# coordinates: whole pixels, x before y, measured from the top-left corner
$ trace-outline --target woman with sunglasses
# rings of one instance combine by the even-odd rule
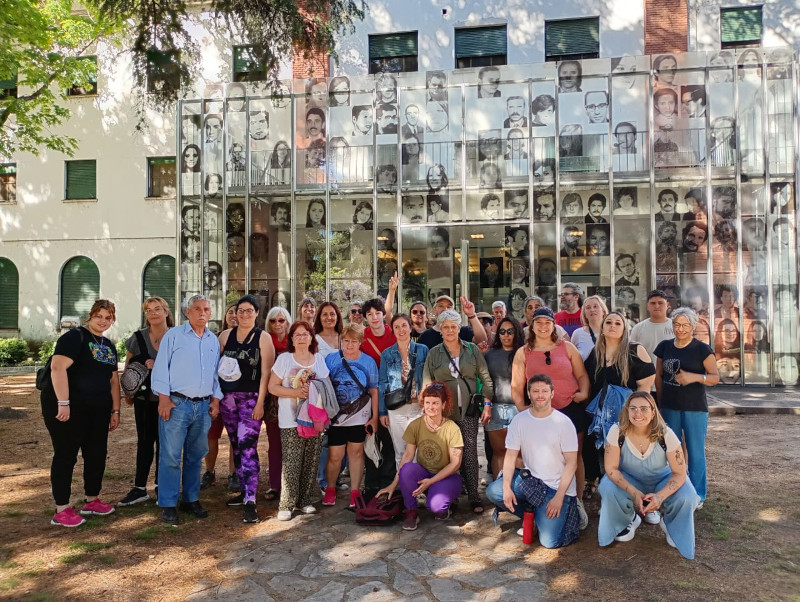
[[[491,472],[496,478],[502,468],[506,451],[505,444],[508,426],[512,419],[525,407],[520,398],[518,407],[513,398],[511,387],[513,359],[516,353],[524,344],[523,328],[513,316],[507,315],[500,320],[492,346],[484,355],[494,386],[494,395],[491,408],[491,418],[485,429],[492,449]]]
[[[438,314],[437,325],[444,341],[430,350],[425,363],[423,378],[423,387],[434,381],[444,383],[449,389],[451,397],[458,406],[454,411],[454,420],[460,429],[464,444],[464,454],[461,472],[466,484],[466,490],[473,512],[480,514],[485,510],[478,494],[478,474],[479,470],[477,448],[478,424],[487,424],[491,417],[491,401],[494,396],[493,384],[484,356],[476,345],[460,340],[459,335],[461,324],[461,314],[451,309],[447,309]],[[478,416],[467,416],[472,396],[478,393],[478,378],[482,384],[481,394],[485,403],[482,414]]]
[[[699,508],[703,506],[707,492],[705,443],[708,421],[708,407],[705,388],[719,383],[719,374],[713,349],[693,336],[698,320],[697,314],[691,308],[681,307],[673,311],[671,318],[675,338],[663,341],[657,346],[654,353],[657,358],[655,383],[661,412],[666,422],[676,435],[684,440],[688,459],[688,476],[700,499]]]
[[[318,493],[316,478],[322,443],[322,434],[305,439],[299,435],[296,420],[299,399],[308,398],[311,379],[325,378],[330,374],[323,358],[319,353],[313,329],[309,322],[301,320],[293,323],[289,330],[287,352],[279,356],[273,366],[268,387],[269,392],[278,397],[278,418],[283,454],[282,485],[277,520],[284,521],[291,520],[293,510],[298,507],[303,514],[311,514],[317,512],[313,502]]]
[[[676,548],[686,559],[693,559],[695,551],[694,512],[698,503],[698,496],[692,484],[687,478],[686,463],[679,438],[665,423],[651,395],[645,391],[636,391],[629,396],[620,412],[619,423],[611,427],[605,443],[605,474],[598,488],[602,497],[598,533],[599,546],[609,546],[613,541],[626,542],[633,539],[642,519],[660,510],[664,515],[664,520],[659,522],[669,545]]]
[[[278,401],[276,396],[270,395],[264,419],[268,441],[268,456],[269,488],[264,495],[265,499],[272,501],[279,499],[281,487],[282,455],[280,432],[278,424]],[[289,340],[288,333],[292,323],[292,319],[288,311],[282,307],[274,307],[269,310],[266,317],[267,333],[271,336],[276,358],[288,350],[288,344]]]
[[[363,303],[360,301],[353,301],[350,308],[349,313],[349,322],[352,324],[361,325],[363,326],[364,319],[363,310]]]
[[[327,301],[322,303],[318,306],[314,323],[315,336],[319,346],[319,353],[324,357],[337,352],[342,349],[342,333],[344,325],[340,311],[337,305],[332,302]]]
[[[242,491],[227,501],[228,506],[243,506],[243,523],[259,523],[256,505],[256,498],[260,468],[258,453],[258,442],[267,394],[267,381],[276,355],[270,335],[254,325],[260,308],[258,299],[253,295],[244,295],[236,304],[237,326],[220,334],[221,356],[236,359],[241,375],[232,382],[220,377],[220,384],[224,395],[220,403],[220,411],[230,440],[234,462]]]
[[[529,329],[525,345],[516,352],[512,368],[512,396],[519,404],[525,399],[525,385],[534,374],[545,374],[552,379],[554,387],[552,407],[569,417],[575,427],[578,439],[578,465],[576,473],[577,492],[582,492],[584,487],[585,472],[582,454],[583,436],[589,424],[586,403],[588,399],[590,383],[580,354],[575,346],[569,341],[560,339],[555,328],[555,316],[549,307],[541,307],[534,312],[532,324]],[[581,519],[580,529],[585,529],[588,525],[588,517],[579,496],[578,507]]]
[[[419,521],[416,498],[423,493],[427,495],[427,504],[437,520],[447,520],[451,514],[451,506],[462,490],[462,477],[458,472],[462,459],[464,444],[461,429],[449,417],[453,408],[453,398],[449,386],[439,382],[431,382],[426,385],[421,394],[424,415],[410,423],[403,436],[406,445],[397,475],[391,484],[378,492],[378,496],[385,495],[391,497],[399,484],[403,497],[406,514],[402,526],[403,530],[416,530]]]
[[[598,337],[602,329],[603,321],[608,313],[608,308],[603,298],[597,295],[594,295],[587,298],[584,302],[581,312],[580,319],[583,327],[577,329],[572,333],[571,341],[576,347],[585,361],[595,347]]]

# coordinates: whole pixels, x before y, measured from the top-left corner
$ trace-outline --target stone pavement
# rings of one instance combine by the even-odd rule
[[[709,404],[710,415],[759,414],[793,414],[800,415],[800,387],[750,387],[718,386],[708,389],[707,393]]]

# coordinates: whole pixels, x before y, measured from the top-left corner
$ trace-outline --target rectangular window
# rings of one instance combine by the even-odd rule
[[[500,26],[463,28],[455,30],[455,46],[456,68],[462,68],[507,65],[507,30],[506,25]]]
[[[75,160],[75,161],[65,161],[66,171],[66,182],[65,199],[70,200],[96,199],[96,160]]]
[[[17,75],[15,74],[14,76],[8,79],[0,79],[0,100],[11,98],[17,98]]]
[[[176,95],[180,88],[180,51],[172,51],[164,52],[156,50],[152,50],[147,53],[148,66],[147,64],[147,88],[148,92],[153,92],[166,90]]]
[[[263,63],[259,63],[254,54],[255,47],[251,45],[234,46],[233,51],[233,82],[244,82],[263,81],[267,79],[267,68]]]
[[[599,17],[545,21],[545,61],[577,60],[599,58]]]
[[[174,198],[176,195],[176,161],[175,157],[148,157],[148,183],[147,196],[150,198]]]
[[[720,30],[721,48],[756,47],[761,46],[762,36],[762,6],[749,6],[751,7],[720,8]]]
[[[17,168],[15,163],[10,163],[6,164],[0,164],[0,202],[5,202],[12,203],[16,201]]]
[[[418,68],[418,32],[411,32],[369,36],[369,73],[374,74],[384,72],[416,72]]]
[[[89,73],[85,84],[77,84],[70,87],[67,91],[67,96],[78,96],[97,95],[98,91],[97,86],[97,56],[88,56],[84,57],[77,57],[76,60],[82,62],[87,68]]]

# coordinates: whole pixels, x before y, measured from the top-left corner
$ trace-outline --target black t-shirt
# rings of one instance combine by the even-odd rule
[[[594,349],[584,362],[585,367],[590,380],[591,392],[589,398],[590,402],[601,391],[606,384],[626,387],[632,390],[636,390],[638,381],[655,374],[655,365],[651,362],[644,362],[637,355],[638,344],[634,343],[629,345],[629,373],[627,383],[622,383],[622,374],[617,366],[607,366],[603,368],[596,374],[596,361]]]
[[[416,341],[418,344],[422,344],[426,346],[430,349],[444,342],[441,333],[432,328],[422,333]],[[473,342],[474,333],[472,328],[468,326],[461,326],[459,333],[459,337],[462,341],[469,342]]]
[[[660,408],[682,411],[696,411],[707,412],[706,386],[701,383],[693,383],[683,386],[679,385],[675,379],[675,374],[680,370],[697,374],[707,374],[703,363],[706,358],[714,353],[709,345],[694,338],[685,348],[677,348],[674,343],[674,338],[660,342],[655,351],[655,355],[662,360],[662,393],[659,402]]]
[[[71,330],[60,337],[55,346],[54,355],[66,356],[73,360],[73,364],[67,369],[69,388],[69,398],[71,403],[98,406],[110,405],[112,401],[110,378],[118,370],[115,344],[107,338],[94,336],[88,329],[80,327],[81,332],[77,329]],[[43,400],[52,403],[57,399],[52,386],[45,389],[42,393]]]

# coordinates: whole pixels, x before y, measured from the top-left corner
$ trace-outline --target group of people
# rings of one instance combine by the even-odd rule
[[[336,504],[344,466],[350,472],[349,508],[355,509],[361,496],[392,495],[399,486],[405,508],[402,529],[415,530],[420,520],[418,505],[423,502],[437,519],[447,519],[462,492],[474,514],[486,511],[479,490],[478,429],[483,425],[490,482],[485,493],[496,512],[532,513],[542,546],[557,547],[573,543],[589,521],[582,499],[599,491],[601,499],[598,534],[600,546],[631,540],[642,521],[663,526],[668,542],[687,558],[694,557],[694,512],[706,499],[705,439],[708,417],[705,388],[719,381],[713,349],[692,336],[699,317],[691,308],[681,307],[668,316],[668,300],[659,289],[648,294],[648,318],[631,329],[623,314],[608,310],[601,296],[585,297],[579,285],[566,282],[561,293],[561,311],[554,313],[536,295],[526,298],[522,323],[498,300],[486,314],[465,297],[459,299],[466,324],[449,295],[438,296],[430,309],[419,300],[405,313],[392,314],[399,277],[390,280],[388,298],[352,303],[344,317],[336,303],[303,299],[295,321],[284,307],[269,310],[263,330],[256,325],[260,300],[247,294],[230,307],[218,338],[207,328],[212,306],[201,294],[188,300],[187,322],[174,328],[167,301],[153,296],[142,305],[147,325],[126,340],[126,366],[142,365],[148,377],[136,391],[124,390],[138,427],[135,485],[119,506],[148,501],[147,482],[155,459],[155,491],[164,522],[177,524],[180,510],[202,519],[209,514],[199,501],[200,485],[213,482],[201,468],[209,449],[211,423],[219,416],[229,436],[235,476],[227,506],[242,508],[244,523],[258,522],[257,494],[261,471],[257,447],[263,421],[266,425],[269,461],[267,500],[278,500],[278,521]],[[51,382],[42,390],[42,412],[55,449],[50,473],[56,509],[52,524],[73,527],[83,523],[82,515],[113,513],[114,507],[99,500],[109,435],[120,423],[122,399],[114,344],[102,335],[116,319],[113,302],[98,300],[84,325],[59,338],[50,366]],[[79,450],[83,453],[86,502],[79,513],[69,505],[73,470]],[[364,458],[367,436],[375,436],[383,464]]]

